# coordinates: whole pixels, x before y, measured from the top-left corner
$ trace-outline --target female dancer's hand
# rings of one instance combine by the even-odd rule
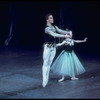
[[[84,40],[84,42],[86,42],[88,38],[86,37]]]

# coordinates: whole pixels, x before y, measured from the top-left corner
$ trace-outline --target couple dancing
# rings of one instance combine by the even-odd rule
[[[79,43],[88,41],[87,40],[87,38],[83,39],[85,40],[76,40],[72,39],[73,33],[72,35],[72,31],[62,30],[57,27],[58,26],[51,25],[55,22],[54,21],[52,14],[48,14],[46,15],[46,19],[47,23],[46,24],[44,37],[45,39],[43,55],[43,60],[42,73],[43,77],[42,86],[45,87],[46,87],[47,84],[49,79],[49,75],[50,69],[55,73],[62,76],[63,77],[59,80],[58,81],[60,82],[64,80],[65,76],[70,76],[71,78],[71,80],[78,80],[78,78],[74,76],[81,74],[85,72],[85,70],[83,66],[78,58],[75,53],[73,49],[74,42],[75,43]],[[53,63],[53,60],[56,54],[56,48],[60,46],[61,46],[64,45],[64,49],[59,55]],[[63,42],[61,43],[56,43],[56,38],[65,38]]]

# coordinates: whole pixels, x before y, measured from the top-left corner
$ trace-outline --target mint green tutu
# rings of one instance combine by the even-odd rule
[[[70,46],[66,46],[65,48],[59,55],[53,63],[51,67],[51,71],[56,74],[61,75],[73,77],[77,75],[81,74],[85,72],[85,70],[83,66],[78,58],[75,53],[72,47]]]

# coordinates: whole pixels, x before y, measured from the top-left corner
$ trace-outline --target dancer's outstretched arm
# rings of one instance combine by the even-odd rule
[[[75,43],[79,43],[86,42],[88,38],[87,37],[83,39],[85,40],[73,40]]]
[[[71,32],[72,34],[72,31],[63,30],[59,28],[56,26],[55,26],[58,33],[63,34],[67,34]]]
[[[61,46],[68,43],[65,42],[67,41],[64,41],[61,43],[56,44],[56,47]]]
[[[45,34],[46,33],[54,37],[62,38],[66,38],[71,36],[69,35],[67,35],[66,33],[66,35],[55,33],[53,31],[52,32],[48,26],[45,30]]]

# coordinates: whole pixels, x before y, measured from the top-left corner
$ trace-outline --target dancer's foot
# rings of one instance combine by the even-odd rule
[[[58,81],[58,82],[62,82],[65,78],[64,76],[59,80]]]
[[[48,79],[43,79],[42,86],[45,87],[46,87],[47,83],[48,83]]]
[[[47,83],[48,85],[49,73],[47,68],[49,67],[45,67],[43,71],[43,79],[42,86],[45,87],[46,87]]]
[[[72,77],[71,80],[78,80],[80,78]]]
[[[46,87],[47,83],[47,81],[43,81],[42,84],[43,87]]]

